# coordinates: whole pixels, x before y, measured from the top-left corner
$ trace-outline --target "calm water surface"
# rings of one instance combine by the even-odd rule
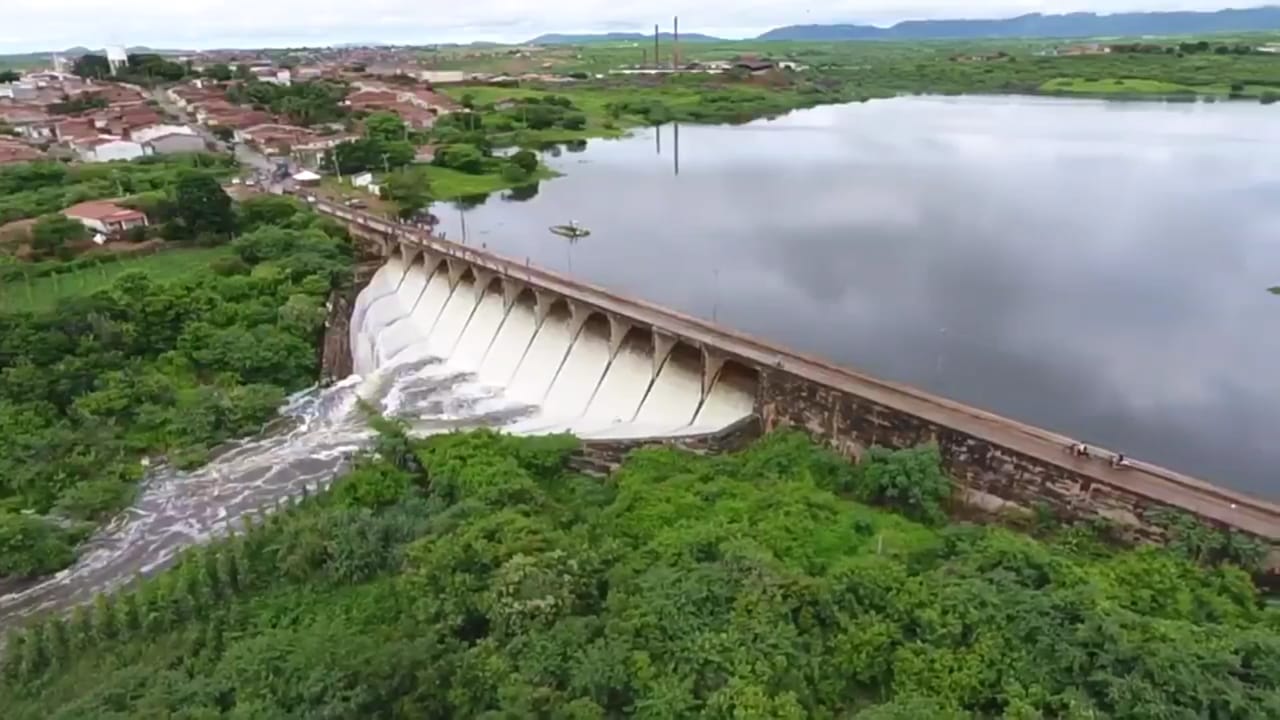
[[[1280,497],[1280,300],[1264,290],[1280,282],[1280,106],[1127,104],[1019,98],[913,98],[817,109],[740,127],[668,127],[562,154],[550,162],[566,174],[523,202],[494,198],[465,212],[467,240],[859,368],[1259,495]],[[572,247],[546,229],[574,218],[593,234]],[[449,238],[462,237],[461,213],[440,208]]]

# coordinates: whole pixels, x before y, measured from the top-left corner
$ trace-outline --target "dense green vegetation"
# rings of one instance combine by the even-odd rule
[[[1164,549],[1115,550],[1084,526],[1051,530],[1041,542],[997,527],[933,524],[948,489],[933,449],[875,453],[855,468],[793,434],[773,435],[740,455],[707,458],[664,448],[639,451],[608,481],[577,476],[565,468],[572,438],[517,439],[483,431],[414,441],[386,427],[375,451],[327,493],[254,522],[246,533],[187,555],[178,566],[125,594],[10,636],[0,697],[7,718],[608,718],[1106,718],[1275,718],[1280,711],[1280,613],[1263,605],[1247,574],[1235,567],[1201,567]],[[876,498],[919,520],[862,504]]]
[[[166,191],[174,187],[182,172],[191,171],[217,178],[230,175],[236,162],[230,157],[204,154],[151,156],[131,162],[96,163],[71,166],[48,162],[21,164],[0,168],[0,224],[55,212],[82,201],[128,196],[155,191]]]
[[[1256,52],[1257,46],[1277,40],[1274,34],[1213,37],[1202,39],[1171,38],[1133,42],[1104,41],[1094,50],[1088,41],[1007,39],[904,42],[821,42],[755,41],[690,43],[681,46],[681,62],[730,62],[749,57],[798,64],[802,69],[770,78],[772,91],[789,90],[806,96],[805,86],[816,86],[837,100],[889,97],[905,93],[1013,93],[1036,94],[1058,91],[1045,83],[1074,79],[1098,83],[1150,81],[1170,86],[1152,85],[1132,97],[1176,97],[1185,94],[1262,99],[1267,92],[1280,91],[1280,54]],[[547,48],[526,61],[531,64],[552,63],[556,72],[584,78],[647,62],[653,46],[643,43],[599,43],[575,47]],[[491,61],[460,56],[441,65],[476,69],[496,63],[510,73],[519,71],[498,52]],[[608,83],[643,86],[646,81],[638,77],[612,76]],[[665,81],[659,86],[671,91],[681,87],[680,81]],[[670,45],[663,44],[662,63],[670,64]],[[600,84],[591,80],[568,87]],[[1111,46],[1112,53],[1097,52]]]
[[[167,280],[207,271],[210,262],[234,254],[228,245],[213,247],[172,248],[151,254],[137,256],[125,254],[95,256],[71,263],[54,263],[47,266],[48,272],[6,279],[0,286],[0,312],[49,310],[62,300],[88,295],[109,286],[119,275],[136,271],[142,271],[154,280]]]
[[[792,109],[851,99],[841,93],[837,83],[793,76],[749,80],[727,75],[687,75],[672,77],[621,76],[605,80],[585,81],[547,91],[525,88],[480,87],[450,90],[456,97],[470,97],[478,111],[476,126],[487,131],[495,144],[528,145],[546,142],[561,142],[599,135],[616,135],[621,127],[645,124],[660,124],[672,121],[711,123],[733,123],[780,115]],[[564,125],[564,118],[573,118],[569,125]]]
[[[284,198],[268,197],[246,201],[232,220],[240,234],[230,246],[234,254],[212,260],[201,273],[150,274],[135,268],[117,275],[108,286],[89,295],[63,298],[48,311],[0,313],[0,474],[0,575],[29,575],[57,570],[69,561],[72,535],[60,536],[65,521],[101,520],[126,504],[142,471],[142,457],[163,455],[180,468],[201,464],[216,444],[256,431],[275,414],[286,394],[315,381],[318,339],[329,289],[344,279],[350,255],[344,232]],[[206,194],[208,177],[194,173],[177,183],[178,223],[199,226],[194,232],[216,240],[226,196]],[[182,255],[158,256],[153,269],[166,270],[159,257],[175,260]]]
[[[433,200],[446,200],[530,185],[553,174],[539,162],[536,154],[527,150],[519,150],[508,157],[495,154],[494,149],[508,143],[511,133],[486,125],[486,116],[477,110],[443,116],[429,132],[411,132],[397,115],[386,112],[373,113],[364,119],[364,137],[339,144],[325,155],[322,165],[348,175],[368,171],[378,173],[383,199],[394,202],[399,216],[407,218],[426,211]],[[562,119],[568,114],[577,114],[567,99],[548,95],[549,104],[535,103],[540,107],[554,107],[553,114]],[[415,163],[415,142],[437,145],[431,164]],[[344,194],[358,198],[361,192],[352,189]]]
[[[259,110],[268,110],[273,113],[286,116],[292,124],[303,126],[343,121],[347,114],[347,108],[341,104],[347,93],[347,86],[340,83],[325,81],[302,82],[284,86],[260,81],[255,79],[231,86],[227,89],[226,96],[232,102],[251,106]]]

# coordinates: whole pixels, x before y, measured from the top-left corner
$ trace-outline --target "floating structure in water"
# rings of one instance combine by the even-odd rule
[[[556,225],[549,228],[551,233],[570,239],[572,242],[590,235],[590,230],[578,225],[575,220],[566,225]]]

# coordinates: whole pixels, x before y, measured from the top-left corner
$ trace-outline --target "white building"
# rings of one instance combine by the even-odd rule
[[[441,71],[420,71],[416,73],[418,79],[433,84],[440,84],[461,83],[466,81],[466,74],[462,71],[449,70]]]
[[[256,79],[262,82],[283,86],[287,86],[291,85],[292,79],[292,74],[290,70],[286,68],[278,69],[267,67],[261,67],[257,68],[253,68],[252,72]]]
[[[140,211],[122,207],[110,201],[90,201],[73,206],[63,211],[64,216],[79,222],[89,229],[106,236],[118,235],[134,227],[149,225],[147,216]]]
[[[181,153],[188,153],[203,152],[207,150],[204,139],[196,134],[172,133],[164,135],[155,136],[143,143],[144,151],[148,154],[157,155]]]
[[[180,125],[154,125],[130,131],[130,139],[140,143],[146,143],[158,137],[169,135],[184,135],[195,136],[197,132],[188,126]]]
[[[147,152],[143,145],[137,142],[116,137],[100,137],[82,141],[76,142],[74,146],[81,159],[87,162],[107,162],[121,160],[131,160],[143,157]]]

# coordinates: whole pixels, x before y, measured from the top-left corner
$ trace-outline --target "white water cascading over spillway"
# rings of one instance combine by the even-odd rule
[[[469,269],[455,276],[441,260],[426,266],[421,257],[407,265],[397,256],[381,268],[357,301],[351,327],[356,373],[369,378],[406,363],[426,363],[424,371],[490,390],[492,401],[507,409],[523,407],[520,417],[501,426],[507,431],[520,434],[571,432],[585,438],[638,438],[711,433],[752,413],[755,387],[746,373],[718,372],[707,387],[701,352],[680,344],[657,362],[651,334],[634,328],[618,342],[611,342],[611,323],[599,313],[576,319],[567,302],[559,299],[541,308],[531,290],[509,298],[500,281],[479,281]],[[413,408],[397,392],[396,399],[412,415]]]
[[[707,392],[698,351],[679,345],[658,363],[652,335],[646,330],[619,328],[624,337],[613,339],[609,321],[599,314],[575,318],[564,300],[540,309],[531,290],[509,298],[498,280],[481,287],[469,271],[453,277],[443,262],[431,268],[395,257],[378,270],[355,301],[349,330],[355,375],[333,386],[297,394],[281,412],[285,419],[257,437],[232,444],[201,469],[188,472],[153,466],[133,506],[92,537],[75,566],[29,585],[0,587],[0,632],[34,614],[63,611],[168,565],[183,548],[230,531],[248,514],[329,483],[348,456],[369,442],[370,430],[356,403],[359,397],[385,414],[405,418],[414,432],[429,433],[482,426],[499,427],[514,433],[572,432],[584,438],[634,438],[715,432],[752,413],[755,381],[750,371],[736,367],[717,370]]]

